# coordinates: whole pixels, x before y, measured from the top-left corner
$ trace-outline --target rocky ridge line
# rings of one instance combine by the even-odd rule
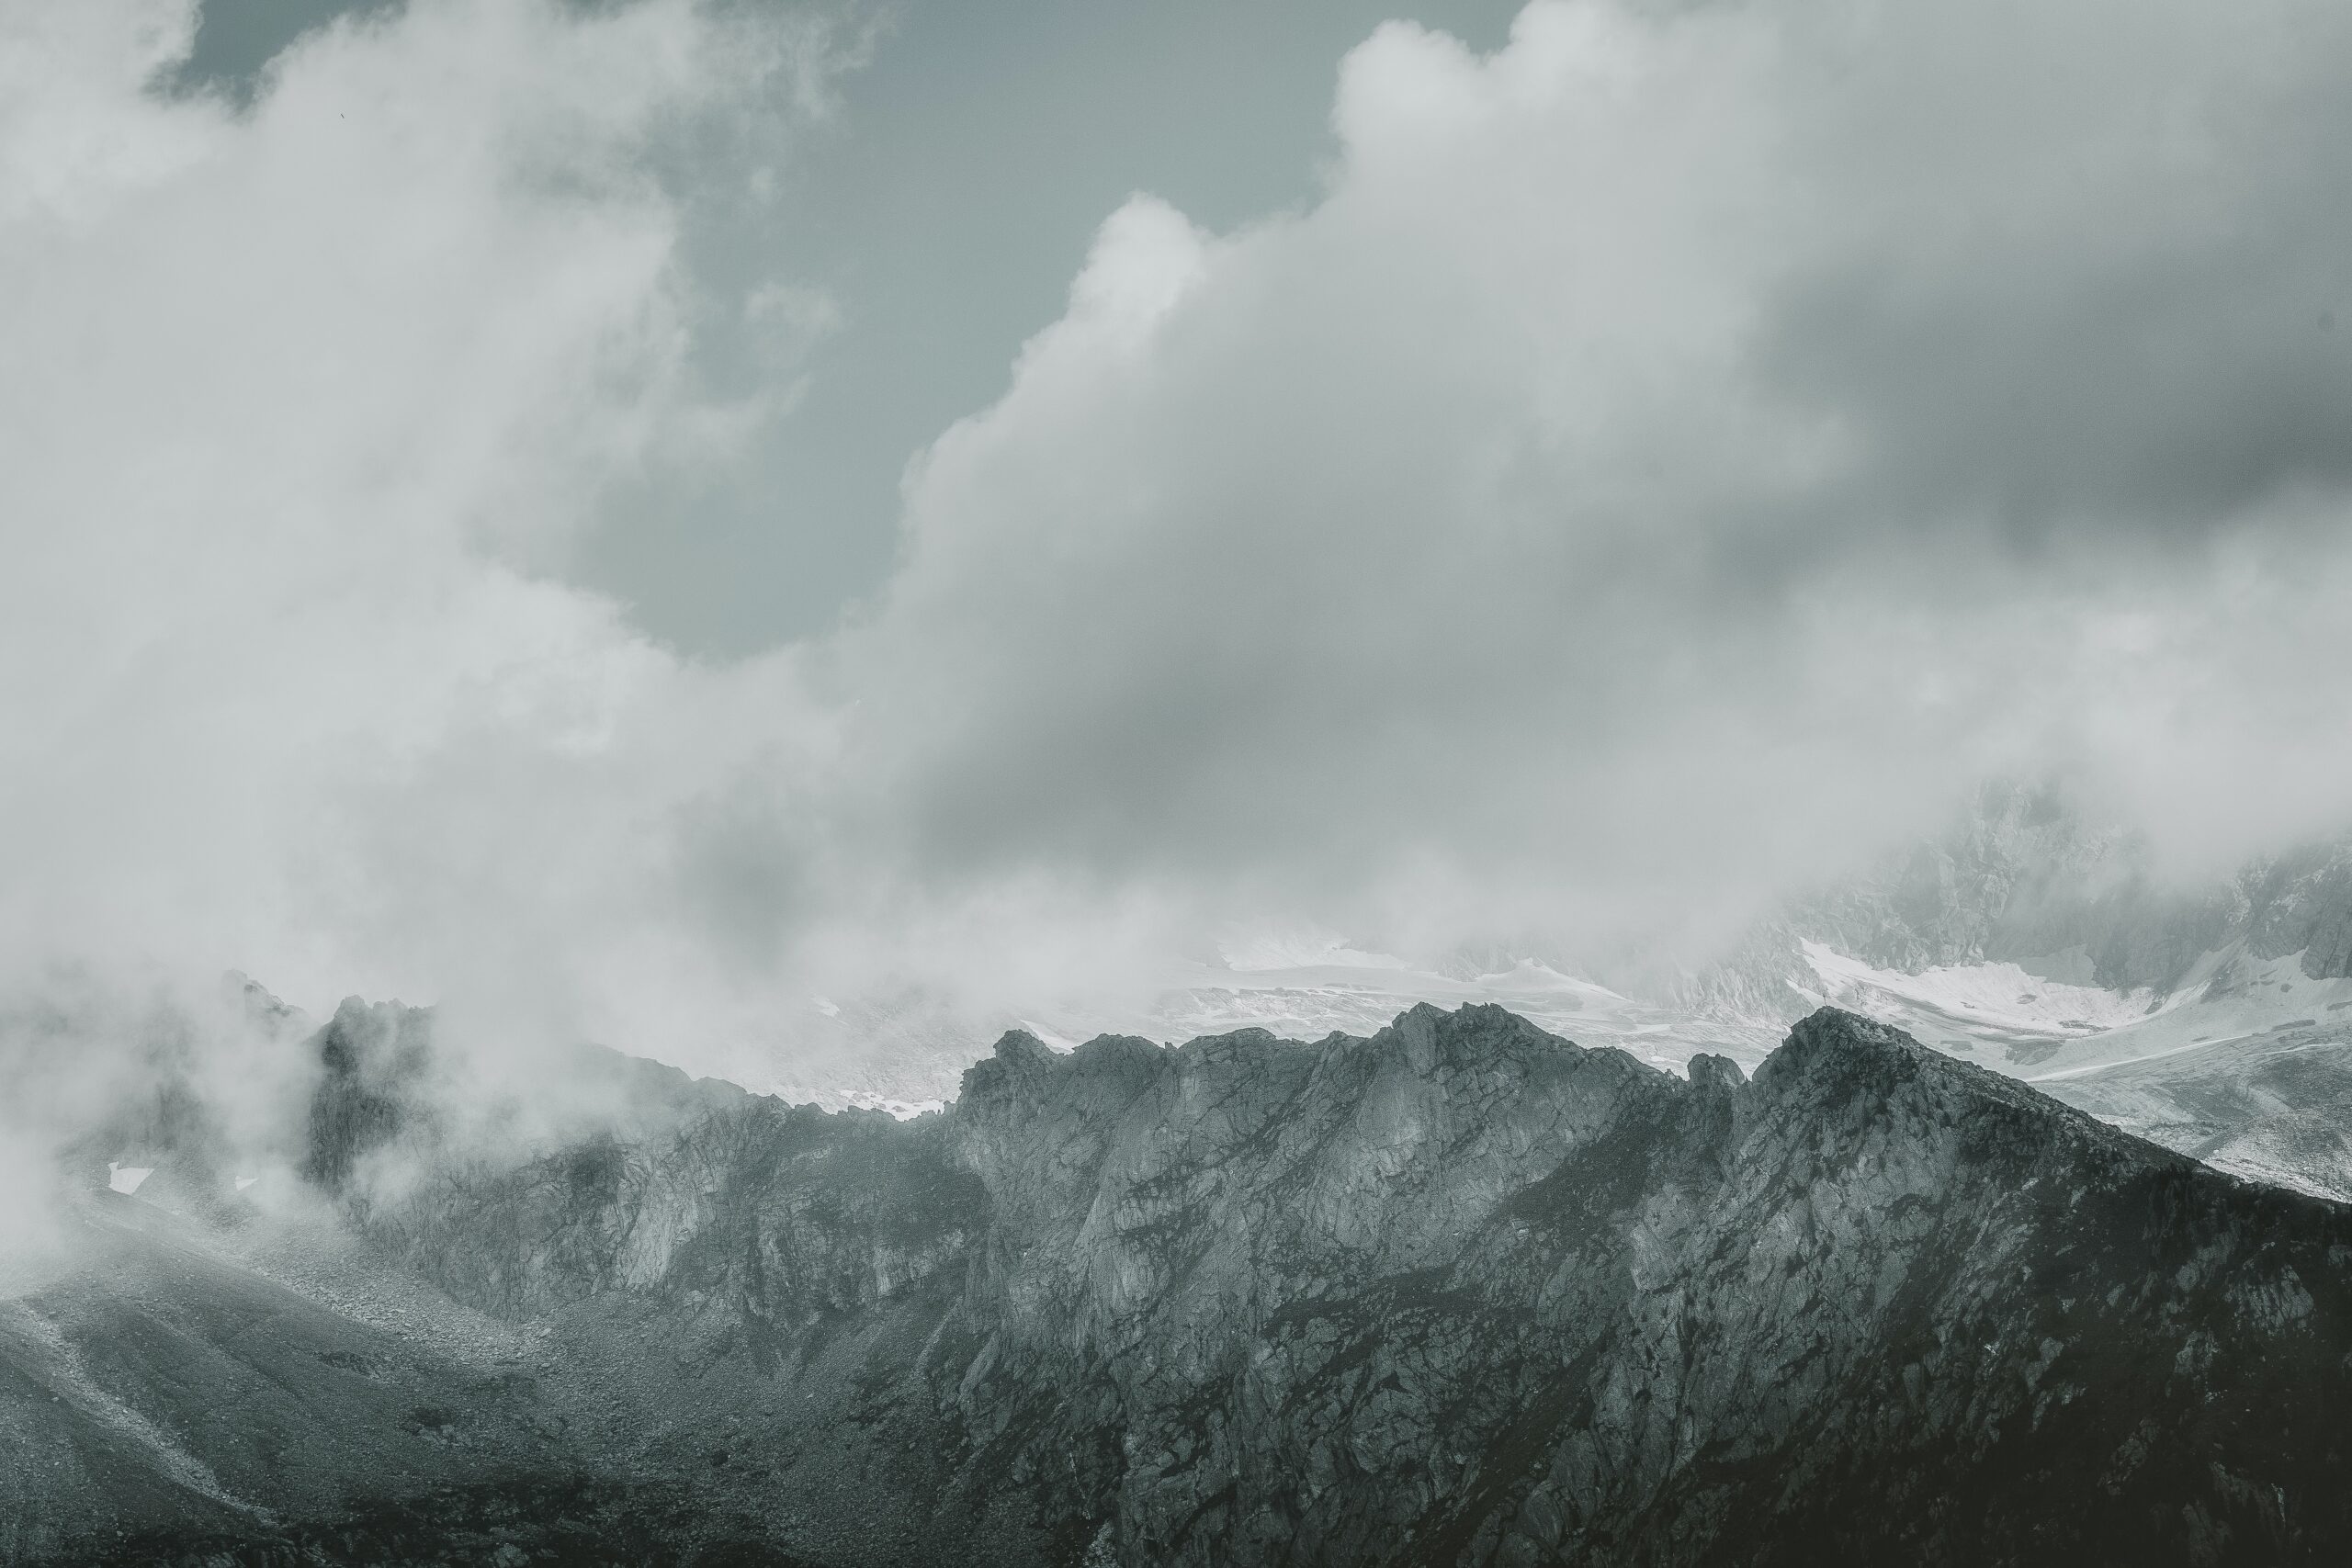
[[[2299,1561],[2352,1544],[2342,1467],[2352,1458],[2352,1213],[2232,1180],[1860,1018],[1824,1009],[1745,1083],[1728,1061],[1698,1058],[1688,1081],[1558,1040],[1497,1008],[1418,1009],[1372,1038],[1296,1045],[1252,1031],[1176,1048],[1108,1037],[1059,1055],[1016,1032],[973,1069],[949,1110],[908,1124],[754,1100],[684,1108],[668,1130],[495,1174],[455,1170],[368,1224],[459,1297],[501,1312],[552,1314],[608,1412],[594,1441],[607,1457],[660,1470],[729,1432],[729,1495],[769,1498],[789,1548],[825,1562],[1396,1562]],[[658,1334],[696,1384],[692,1406],[620,1367],[640,1335]]]

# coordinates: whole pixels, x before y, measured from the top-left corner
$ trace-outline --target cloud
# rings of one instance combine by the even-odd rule
[[[306,36],[243,104],[153,87],[188,41],[187,5],[102,0],[12,14],[0,101],[0,355],[40,372],[0,380],[0,942],[12,996],[96,972],[129,990],[242,967],[322,1017],[345,992],[438,1001],[480,1039],[604,1040],[750,1079],[823,1086],[878,1037],[951,1055],[988,1012],[1133,993],[1252,923],[1426,960],[1471,939],[1540,940],[1563,957],[1634,926],[1727,930],[1761,899],[1933,818],[1982,773],[2067,767],[2209,859],[2341,819],[2352,778],[2345,415],[2352,407],[2352,248],[2345,244],[2352,23],[2335,5],[1742,3],[1671,8],[1538,0],[1492,56],[1403,23],[1381,28],[1341,66],[1322,199],[1222,234],[1144,195],[1109,217],[1058,320],[1024,347],[1001,400],[943,433],[909,469],[898,570],[841,634],[729,664],[684,660],[560,571],[597,508],[727,475],[806,371],[795,351],[835,319],[803,279],[759,276],[727,296],[685,254],[695,215],[750,189],[844,63],[821,27],[731,6],[423,0]],[[772,355],[713,338],[759,328]]]
[[[2352,21],[2324,4],[2267,6],[2258,22],[2211,5],[1797,4],[1676,8],[1537,3],[1491,58],[1404,24],[1386,27],[1346,61],[1333,118],[1342,150],[1314,209],[1212,237],[1145,196],[1108,221],[1062,320],[1029,344],[1001,401],[943,435],[908,479],[905,562],[851,649],[865,704],[856,735],[929,875],[981,885],[1014,867],[1193,890],[1207,903],[1276,900],[1388,946],[1522,924],[1568,931],[1732,908],[1939,815],[1968,778],[2064,763],[2212,854],[2337,819],[2351,797],[2343,692],[2352,340],[2324,324],[2352,294],[2343,183],[2352,172]]]
[[[548,569],[606,491],[658,462],[723,461],[743,430],[741,404],[713,399],[693,375],[694,335],[708,299],[677,259],[686,200],[660,174],[705,121],[787,123],[807,94],[822,37],[675,0],[606,8],[431,0],[312,33],[278,60],[251,107],[150,89],[159,69],[187,49],[192,6],[109,0],[12,13],[0,228],[0,355],[24,370],[0,387],[0,509],[9,570],[0,575],[0,939],[12,985],[39,987],[56,966],[97,964],[130,982],[246,968],[322,1012],[346,991],[464,998],[515,1032],[626,1033],[665,1000],[708,992],[674,842],[703,800],[801,743],[789,658],[703,669],[645,640],[616,604],[558,581]]]

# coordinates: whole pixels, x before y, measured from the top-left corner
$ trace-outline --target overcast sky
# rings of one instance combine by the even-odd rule
[[[1466,940],[1575,944],[1634,927],[1728,928],[1780,889],[1936,820],[1978,776],[2059,769],[2147,823],[2187,871],[2352,818],[2352,12],[2335,0],[1770,0],[1496,6],[1024,4],[882,7],[432,0],[378,6],[0,2],[0,939],[18,993],[69,973],[150,980],[243,968],[313,1009],[348,992],[458,1000],[505,1029],[593,1036],[699,1062],[792,1054],[815,997],[913,985],[995,998],[1134,979],[1238,928],[1295,921],[1424,960]]]

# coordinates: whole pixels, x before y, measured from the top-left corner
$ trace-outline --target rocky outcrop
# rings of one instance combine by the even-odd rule
[[[2303,972],[2314,980],[2352,976],[2352,841],[2341,840],[2255,863],[2240,875],[2237,885],[2250,952],[2263,959],[2301,953]]]
[[[429,1010],[405,1008],[396,1002],[369,1005],[356,997],[348,998],[308,1045],[317,1059],[319,1077],[310,1104],[302,1175],[332,1193],[341,1193],[361,1158],[415,1127],[430,1108],[420,1093],[432,1061],[432,1018]]]
[[[1008,1034],[947,1111],[904,1124],[752,1099],[684,1106],[664,1129],[552,1151],[504,1171],[452,1168],[366,1223],[453,1292],[498,1313],[548,1314],[548,1407],[595,1463],[696,1477],[712,1497],[763,1510],[779,1546],[814,1562],[1287,1563],[2290,1562],[2331,1559],[2352,1544],[2352,1211],[2227,1179],[1861,1019],[1826,1010],[1804,1021],[1748,1083],[1727,1060],[1700,1057],[1686,1080],[1555,1039],[1498,1008],[1419,1009],[1372,1038],[1293,1044],[1252,1031],[1170,1048],[1105,1037],[1065,1055]]]

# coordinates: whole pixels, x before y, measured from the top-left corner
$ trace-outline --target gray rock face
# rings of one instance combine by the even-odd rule
[[[368,1213],[368,1228],[460,1299],[502,1314],[546,1314],[554,1344],[543,1397],[585,1461],[643,1474],[699,1474],[713,1497],[762,1511],[778,1545],[811,1562],[1248,1563],[2271,1562],[2340,1559],[2352,1539],[2352,1210],[2234,1181],[1861,1019],[1827,1010],[1804,1021],[1748,1083],[1728,1061],[1701,1057],[1687,1081],[1555,1039],[1498,1008],[1417,1009],[1373,1038],[1297,1045],[1250,1032],[1171,1049],[1106,1037],[1065,1055],[1008,1034],[946,1113],[908,1122],[683,1095],[663,1128],[559,1150],[504,1171],[454,1168]]]
[[[356,997],[347,998],[314,1040],[320,1073],[311,1103],[302,1175],[331,1192],[340,1192],[362,1157],[407,1131],[430,1111],[415,1096],[431,1059],[430,1010],[388,1003],[370,1006]]]
[[[2260,958],[2282,957],[2301,951],[2304,973],[2315,979],[2352,976],[2352,842],[2341,842],[2315,847],[2252,866],[2238,880],[2250,950]]]
[[[2218,911],[2198,905],[2179,911],[2152,909],[2139,840],[2121,830],[2087,822],[2053,790],[1995,784],[1979,790],[1968,811],[1941,838],[1920,843],[1868,875],[1796,901],[1792,919],[1808,934],[1880,966],[1905,971],[2086,948],[2112,976],[2101,983],[2129,987],[2151,956],[2166,963],[2166,926],[2219,927]],[[2204,930],[2187,931],[2189,943],[2210,945]],[[2184,967],[2204,946],[2190,944],[2178,959]]]

